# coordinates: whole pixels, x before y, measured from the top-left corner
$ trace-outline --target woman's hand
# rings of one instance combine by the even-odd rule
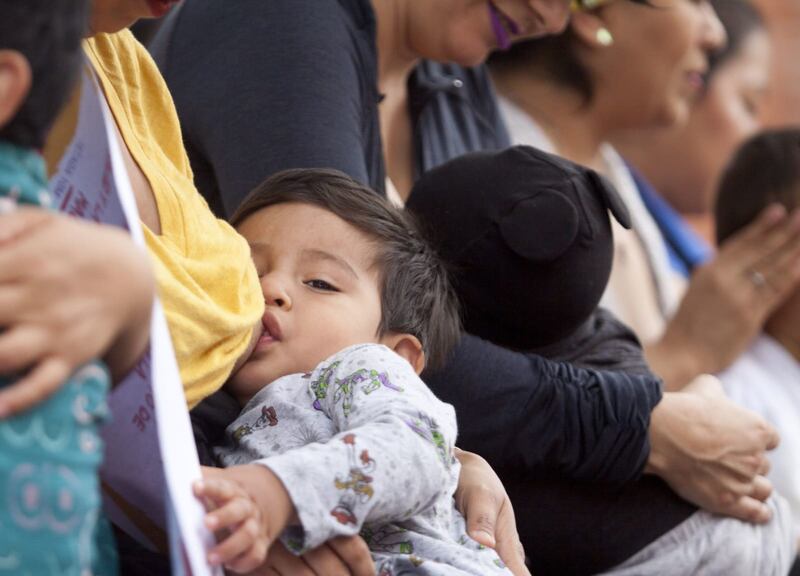
[[[715,259],[695,272],[679,307],[659,342],[647,348],[647,357],[653,371],[663,378],[668,390],[677,390],[701,373],[716,373],[728,367],[745,349],[762,328],[766,319],[800,284],[800,211],[787,216],[784,207],[774,205],[767,208],[756,220],[723,244]]]
[[[154,279],[147,254],[134,244],[124,231],[91,223],[33,208],[21,208],[11,213],[0,215],[0,375],[25,374],[12,385],[0,391],[0,417],[20,412],[42,401],[55,391],[77,368],[94,358],[104,357],[117,380],[131,369],[144,350],[149,339],[149,323],[154,292]]]
[[[335,538],[321,546],[301,556],[292,555],[279,541],[270,549],[266,561],[260,568],[253,572],[248,576],[374,576],[376,572],[369,550],[364,540],[357,536]]]
[[[455,495],[456,507],[465,517],[469,536],[481,544],[495,549],[508,568],[517,576],[530,574],[525,565],[525,554],[517,532],[513,508],[501,481],[486,461],[478,455],[457,449],[456,454],[462,466],[458,488]]]
[[[755,523],[765,523],[771,518],[769,509],[763,502],[771,495],[772,487],[765,475],[770,467],[765,452],[775,448],[779,440],[777,432],[759,416],[738,406],[726,397],[718,380],[708,375],[699,377],[681,392],[667,393],[652,413],[650,430],[651,452],[646,471],[660,476],[682,497],[708,511]]]

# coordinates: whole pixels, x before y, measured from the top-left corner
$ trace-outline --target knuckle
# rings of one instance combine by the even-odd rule
[[[252,540],[256,540],[259,535],[259,529],[258,525],[255,520],[251,518],[244,524],[243,529],[245,534]]]
[[[720,507],[724,508],[728,508],[734,505],[738,501],[739,497],[737,493],[732,490],[724,490],[720,492],[717,498],[717,503]]]

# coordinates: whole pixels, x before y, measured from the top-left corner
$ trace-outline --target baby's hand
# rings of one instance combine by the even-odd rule
[[[219,544],[209,552],[208,560],[211,565],[223,565],[228,569],[237,573],[245,573],[255,569],[264,563],[270,543],[259,508],[249,494],[236,483],[223,477],[219,473],[194,484],[194,493],[204,504],[208,513],[205,517],[205,525],[216,534]]]
[[[269,547],[290,522],[297,523],[294,506],[283,484],[273,472],[264,466],[252,464],[222,469],[203,467],[204,480],[196,484],[194,490],[197,497],[201,499],[209,512],[206,517],[206,526],[215,532],[221,543],[209,552],[209,562],[213,565],[223,565],[230,570],[239,573],[249,572],[263,564]]]

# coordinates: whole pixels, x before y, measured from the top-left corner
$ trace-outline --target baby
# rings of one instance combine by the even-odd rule
[[[244,406],[239,418],[227,429],[227,444],[217,450],[220,460],[230,467],[215,473],[198,488],[198,495],[218,508],[206,517],[210,528],[230,534],[211,553],[210,560],[237,571],[243,559],[261,557],[277,535],[295,553],[303,553],[336,536],[361,533],[370,547],[379,574],[510,574],[493,550],[481,547],[467,536],[464,521],[452,503],[460,468],[454,454],[456,423],[453,407],[439,401],[418,377],[426,363],[440,364],[460,334],[457,308],[443,266],[415,228],[408,215],[343,174],[328,170],[291,170],[276,174],[252,192],[231,220],[250,244],[266,302],[262,334],[251,357],[228,383],[228,391]],[[258,483],[241,482],[240,470],[255,462],[266,473]],[[264,505],[241,505],[248,499]]]

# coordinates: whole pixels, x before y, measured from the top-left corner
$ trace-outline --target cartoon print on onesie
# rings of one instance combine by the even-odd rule
[[[402,387],[396,386],[390,381],[387,373],[371,369],[369,370],[362,368],[342,379],[336,379],[334,387],[334,394],[333,399],[334,403],[342,402],[342,410],[345,417],[349,417],[353,404],[353,399],[356,389],[360,384],[363,393],[367,396],[382,386],[398,392],[403,392]],[[314,408],[318,410],[322,409],[320,401],[326,398],[333,374],[341,361],[336,361],[322,371],[321,376],[310,385],[316,399],[313,404]]]
[[[440,459],[446,465],[452,463],[454,457],[449,451],[444,437],[439,430],[439,426],[437,422],[431,419],[427,414],[419,413],[417,419],[405,421],[412,430],[435,446]]]
[[[262,406],[261,414],[257,420],[252,424],[243,424],[235,429],[232,435],[233,441],[238,445],[242,438],[249,435],[258,430],[265,429],[263,428],[276,426],[279,422],[275,408],[272,406]]]
[[[349,474],[347,478],[343,479],[337,477],[334,481],[335,488],[343,492],[336,506],[331,510],[331,514],[339,523],[357,525],[358,521],[354,511],[357,504],[370,500],[374,494],[372,485],[373,479],[369,474],[374,471],[376,465],[366,449],[357,454],[355,434],[349,433],[340,440],[348,446]]]
[[[411,554],[414,552],[413,543],[406,537],[409,530],[389,524],[373,528],[365,526],[362,530],[360,534],[372,551],[375,551],[402,554]]]

